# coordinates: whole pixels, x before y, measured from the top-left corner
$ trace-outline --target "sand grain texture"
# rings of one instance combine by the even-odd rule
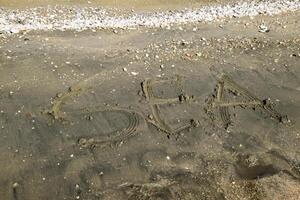
[[[89,29],[79,32],[75,30],[34,30],[12,34],[2,34],[0,40],[0,198],[12,200],[65,199],[145,200],[204,199],[251,199],[266,200],[280,199],[297,200],[300,196],[300,114],[300,36],[299,10],[270,16],[262,14],[252,17],[225,18],[220,21],[177,24],[168,28],[142,26],[136,29],[98,30]],[[268,28],[268,32],[260,31],[262,24]]]

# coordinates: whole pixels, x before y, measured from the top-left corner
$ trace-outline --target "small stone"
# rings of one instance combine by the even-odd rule
[[[20,185],[16,182],[12,185],[13,189],[15,189]]]
[[[200,52],[195,54],[197,55],[195,56],[201,57],[202,55],[202,53]]]
[[[93,120],[93,116],[90,116],[90,115],[86,117],[87,120],[92,121]]]
[[[262,24],[259,26],[259,32],[264,33],[266,33],[270,31],[268,27],[266,25]]]
[[[135,76],[139,74],[138,72],[131,72],[132,75]]]
[[[128,71],[126,67],[124,67],[123,70],[125,72],[127,72]]]

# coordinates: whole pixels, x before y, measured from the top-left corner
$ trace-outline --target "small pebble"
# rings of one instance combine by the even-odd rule
[[[132,75],[135,76],[139,74],[138,72],[131,72]]]
[[[12,185],[13,189],[15,189],[20,185],[16,182]]]

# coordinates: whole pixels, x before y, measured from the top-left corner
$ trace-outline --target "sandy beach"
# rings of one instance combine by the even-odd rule
[[[164,1],[146,1],[145,5],[137,1],[64,1],[58,5],[57,1],[32,1],[30,6],[22,2],[0,1],[0,198],[6,200],[73,199],[100,200],[216,200],[234,199],[249,200],[300,200],[300,23],[300,1],[175,1],[169,4]]]

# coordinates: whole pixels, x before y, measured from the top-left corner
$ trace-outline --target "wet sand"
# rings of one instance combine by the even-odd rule
[[[170,199],[285,199],[298,200],[300,195],[300,92],[300,27],[300,11],[268,17],[263,16],[226,19],[222,22],[190,24],[175,26],[169,29],[144,27],[134,30],[104,30],[33,32],[13,35],[0,39],[0,183],[0,196],[4,199],[109,199],[113,200]],[[268,27],[269,32],[259,32],[259,26],[263,23]]]

